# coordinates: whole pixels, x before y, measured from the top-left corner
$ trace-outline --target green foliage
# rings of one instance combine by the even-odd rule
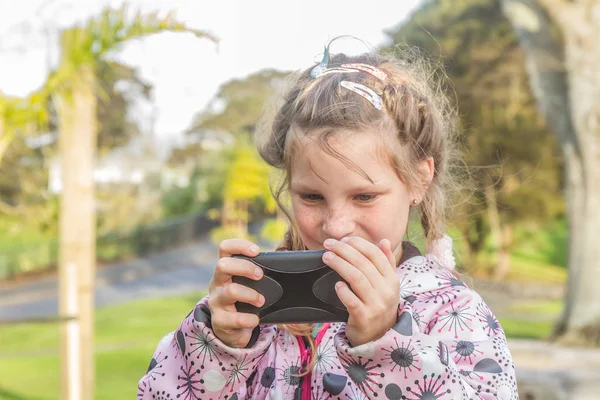
[[[21,237],[26,241],[29,234],[23,235],[23,231],[40,231],[34,236],[47,237],[55,237],[58,233],[58,217],[59,201],[58,196],[48,193],[49,169],[50,161],[56,156],[57,146],[53,143],[42,146],[33,147],[28,144],[29,140],[44,132],[33,131],[26,136],[20,133],[12,141],[1,164],[0,181],[0,244]],[[135,97],[148,94],[150,87],[139,79],[137,71],[112,61],[101,61],[98,65],[98,83],[106,95],[98,105],[97,120],[99,131],[98,140],[99,152],[103,154],[116,147],[126,144],[131,138],[139,133],[138,127],[128,119],[131,103]],[[152,221],[145,209],[150,199],[145,202],[143,206],[124,211],[125,205],[135,203],[136,197],[131,189],[109,188],[106,196],[100,187],[97,192],[98,200],[101,205],[98,212],[98,226],[100,234],[114,229],[124,229],[134,224]],[[52,106],[52,102],[48,101],[46,105],[49,121],[47,127],[50,132],[56,131],[56,112]],[[126,83],[126,90],[117,90],[118,83]]]
[[[135,257],[146,257],[153,253],[164,251],[189,242],[195,240],[209,232],[216,223],[203,213],[192,215],[184,215],[150,223],[135,225],[127,229],[115,230],[98,236],[96,240],[96,259],[103,263],[114,263]],[[11,241],[5,244],[0,242],[0,281],[31,271],[47,271],[55,269],[58,263],[58,241],[56,237],[49,238],[32,235],[22,237],[20,241]]]
[[[237,145],[233,148],[234,153],[231,163],[228,168],[223,189],[223,196],[235,200],[247,200],[252,201],[265,196],[267,192],[270,199],[269,182],[268,180],[270,168],[259,156],[254,146],[246,141],[239,139]]]
[[[77,26],[65,29],[61,33],[60,39],[61,57],[60,67],[49,77],[44,92],[48,94],[60,92],[67,98],[77,82],[86,81],[91,83],[95,81],[95,77],[86,75],[89,68],[94,68],[98,63],[108,52],[116,50],[127,41],[149,35],[167,31],[191,33],[198,37],[216,41],[214,37],[208,33],[200,30],[192,29],[181,23],[170,13],[162,18],[157,11],[151,13],[138,11],[132,14],[129,6],[125,4],[120,8],[107,7],[97,16],[91,18],[81,26]]]
[[[46,107],[47,97],[37,92],[31,94],[24,98],[10,97],[6,97],[0,91],[0,165],[2,165],[3,158],[12,141],[18,136],[29,135],[42,131],[46,128],[49,120],[49,116]]]
[[[198,143],[183,148],[175,149],[170,157],[169,164],[172,168],[185,168],[185,165],[191,165],[192,171],[188,186],[183,188],[172,188],[162,195],[163,215],[178,215],[197,210],[213,209],[220,208],[223,202],[223,186],[235,153],[234,149],[227,147],[222,149],[206,151]]]
[[[183,187],[174,187],[162,194],[161,199],[162,217],[171,217],[195,213],[198,213],[207,208],[205,194],[202,186],[205,184],[204,179],[205,172],[196,169],[192,173],[187,186]]]
[[[515,256],[533,261],[552,264],[562,267],[566,269],[568,264],[568,256],[567,252],[568,244],[568,230],[566,218],[562,218],[545,225],[542,230],[537,226],[530,226],[515,230],[515,241],[512,252]]]
[[[263,225],[260,233],[260,237],[264,240],[270,243],[276,244],[280,242],[283,238],[288,228],[288,223],[280,218],[270,218],[265,221]]]
[[[156,13],[138,12],[132,16],[128,5],[116,9],[107,7],[101,13],[81,25],[63,29],[60,33],[61,58],[58,68],[51,73],[45,85],[38,91],[24,99],[0,97],[0,163],[6,150],[15,137],[57,129],[56,116],[58,110],[63,110],[58,119],[62,120],[61,129],[65,128],[73,110],[69,107],[74,89],[90,88],[92,99],[95,95],[99,100],[97,109],[99,134],[98,139],[100,153],[125,143],[138,132],[137,127],[129,121],[127,113],[130,98],[116,89],[117,83],[127,81],[130,93],[134,96],[148,96],[150,87],[138,78],[136,71],[114,62],[102,59],[108,52],[118,49],[124,42],[146,35],[167,31],[186,32],[214,41],[214,37],[205,32],[189,28],[179,22],[170,14],[163,17]],[[10,188],[0,188],[0,212],[18,213],[23,216],[33,214],[30,202],[17,203],[13,198],[22,195],[23,189],[14,185]],[[22,167],[23,152],[17,151],[10,164],[13,174],[5,174],[5,167],[1,178],[14,179],[14,171]],[[44,198],[46,182],[38,182],[37,189],[40,193],[39,197]],[[95,121],[89,121],[88,130],[77,134],[94,134]],[[42,161],[37,170],[47,172],[43,163],[45,158],[38,155],[36,161]],[[15,205],[26,207],[15,211]],[[63,105],[55,111],[54,104]]]
[[[168,218],[169,217],[187,214],[193,211],[194,207],[197,207],[195,185],[191,185],[181,188],[176,187],[163,194],[161,200],[161,205],[163,216]]]
[[[209,235],[210,239],[213,244],[218,245],[222,241],[226,239],[235,238],[242,238],[253,242],[257,242],[257,237],[238,227],[233,226],[229,227],[218,226],[218,227],[212,229]]]
[[[149,100],[152,87],[149,83],[143,81],[139,75],[138,71],[130,67],[108,60],[100,60],[96,66],[96,73],[98,85],[100,90],[97,113],[98,129],[98,150],[100,154],[104,154],[110,150],[127,144],[131,138],[140,135],[140,130],[136,123],[131,120],[129,113],[133,101],[141,99]],[[125,86],[126,90],[121,89]]]
[[[221,216],[229,220],[233,218],[239,221],[247,221],[274,214],[278,206],[270,193],[269,176],[275,173],[259,156],[249,137],[262,113],[266,102],[274,95],[277,86],[282,84],[288,73],[271,70],[264,70],[239,80],[232,80],[222,85],[212,103],[205,109],[198,112],[188,132],[199,137],[206,133],[220,134],[224,139],[234,137],[234,144],[218,150],[211,149],[202,143],[193,143],[184,148],[176,150],[171,157],[170,163],[179,165],[191,163],[197,166],[202,173],[197,182],[198,191],[203,194],[201,201],[205,208],[221,208],[227,199],[232,204],[227,212],[221,212]]]
[[[387,32],[394,45],[417,46],[442,65],[449,81],[445,85],[446,93],[452,100],[460,116],[460,143],[475,189],[465,193],[466,199],[455,210],[454,223],[465,240],[469,252],[476,254],[481,251],[492,228],[499,229],[489,217],[491,211],[498,212],[500,226],[526,221],[534,224],[555,219],[565,213],[562,189],[562,157],[556,141],[545,127],[536,107],[529,85],[523,57],[512,28],[503,15],[500,3],[492,0],[439,0],[425,2],[404,25]]]
[[[264,109],[266,103],[274,94],[277,87],[283,83],[288,73],[274,70],[262,70],[243,79],[234,79],[222,85],[209,107],[197,113],[189,131],[191,132],[205,130],[220,130],[234,134],[247,133],[253,131]]]

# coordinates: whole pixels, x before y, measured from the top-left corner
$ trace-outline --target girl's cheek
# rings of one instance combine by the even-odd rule
[[[315,231],[319,228],[319,217],[320,213],[317,207],[297,206],[294,213],[297,225],[305,236],[313,236],[319,233]]]
[[[309,226],[315,223],[317,219],[316,217],[318,213],[313,209],[309,207],[305,206],[298,206],[295,215],[298,223],[305,226]]]

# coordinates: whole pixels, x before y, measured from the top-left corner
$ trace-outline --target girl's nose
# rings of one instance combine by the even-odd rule
[[[329,237],[338,240],[342,239],[343,237],[352,235],[355,229],[355,224],[352,216],[339,209],[335,210],[329,210],[323,224],[323,232]]]

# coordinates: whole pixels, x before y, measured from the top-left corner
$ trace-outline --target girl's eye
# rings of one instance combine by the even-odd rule
[[[300,198],[307,201],[317,201],[322,199],[322,196],[317,194],[302,194],[301,193]]]
[[[373,200],[377,197],[376,195],[366,194],[360,194],[356,196],[357,199],[362,202],[368,202]]]

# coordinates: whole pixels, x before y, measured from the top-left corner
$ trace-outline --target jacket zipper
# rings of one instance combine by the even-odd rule
[[[306,375],[301,378],[299,385],[302,389],[301,396],[301,400],[311,400],[311,391],[312,371]],[[298,344],[300,349],[301,359],[301,365],[307,367],[311,356],[311,351],[304,342],[304,337],[297,337]],[[315,340],[315,349],[318,347],[323,337],[328,329],[329,329],[330,323],[325,323],[327,324],[323,324]]]
[[[300,361],[301,370],[308,366],[308,361],[310,358],[310,350],[304,342],[304,337],[297,336],[298,346],[299,344],[301,358]],[[310,400],[310,393],[311,389],[310,384],[311,380],[312,372],[310,372],[301,378],[298,387],[302,388],[301,389],[301,400]]]

